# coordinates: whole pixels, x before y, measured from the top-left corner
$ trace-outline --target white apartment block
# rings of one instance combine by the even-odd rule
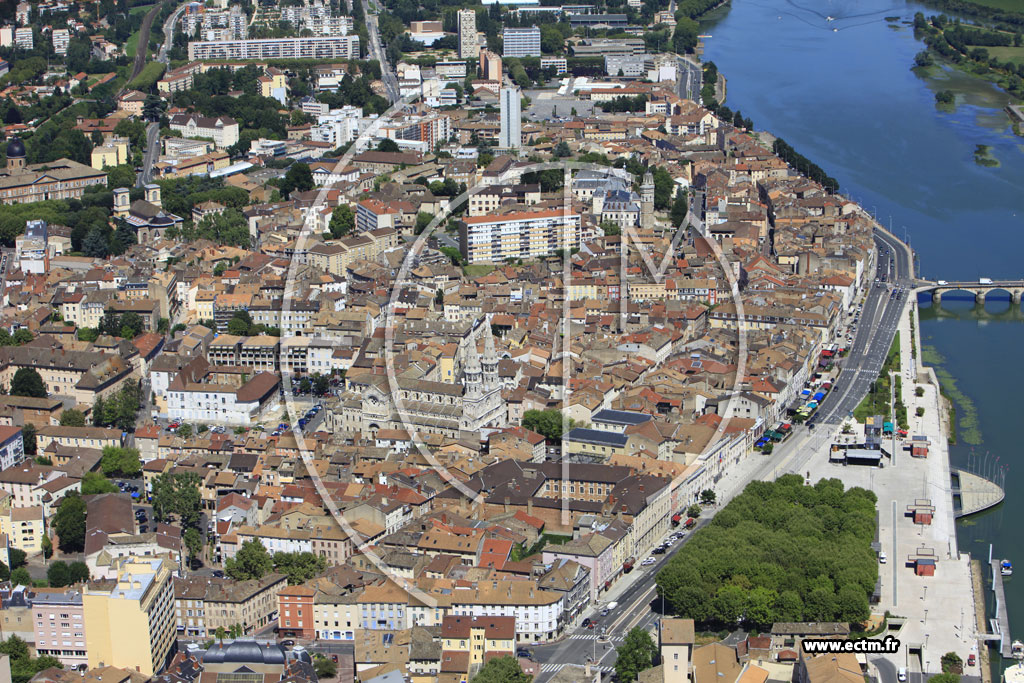
[[[179,377],[171,382],[166,393],[168,417],[182,421],[247,426],[257,421],[264,410],[276,404],[278,399],[279,378],[271,373],[259,373],[241,387],[208,383],[185,383]]]
[[[51,40],[55,54],[60,55],[65,55],[67,50],[70,39],[70,33],[68,29],[55,29],[52,31]]]
[[[472,9],[459,9],[457,16],[457,21],[459,45],[459,55],[460,59],[474,59],[478,57],[479,51],[478,37],[476,23],[476,12]]]
[[[582,242],[592,236],[593,229],[583,230],[579,213],[556,210],[514,213],[497,216],[466,217],[460,223],[460,243],[463,256],[471,263],[489,263],[500,262],[510,258],[527,259],[547,256],[559,249],[569,249],[580,246]]]
[[[358,35],[347,36],[287,38],[221,41],[194,41],[189,43],[189,60],[224,59],[253,60],[262,59],[358,59],[360,55],[360,44]]]
[[[503,34],[503,57],[514,57],[541,56],[541,33],[538,26],[526,28],[505,28]]]
[[[313,141],[320,142],[326,142],[334,146],[339,147],[355,140],[358,136],[361,128],[362,112],[361,108],[352,105],[348,105],[340,109],[331,110],[328,114],[318,116],[316,125],[311,128],[310,134]]]
[[[16,29],[14,38],[16,47],[24,49],[34,49],[34,38],[32,28],[25,27]]]

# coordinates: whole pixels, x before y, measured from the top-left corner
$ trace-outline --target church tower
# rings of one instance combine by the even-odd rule
[[[126,188],[117,188],[113,190],[113,208],[114,216],[118,218],[125,218],[129,215],[130,205],[130,191]]]
[[[467,398],[471,397],[476,399],[483,394],[483,386],[482,369],[479,354],[477,350],[475,340],[472,339],[468,342],[464,367],[463,366],[465,394]]]
[[[652,173],[648,170],[644,175],[640,190],[641,204],[640,227],[645,230],[653,228],[654,222],[654,203],[655,187]]]
[[[482,363],[483,377],[484,386],[489,390],[499,386],[498,365],[499,359],[495,347],[493,336],[489,327],[484,331],[485,339],[485,346]]]

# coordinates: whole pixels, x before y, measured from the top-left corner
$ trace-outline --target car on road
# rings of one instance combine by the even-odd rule
[[[897,674],[898,681],[903,682],[907,681],[907,671],[905,667],[899,667]]]
[[[283,647],[289,648],[294,646],[295,644],[294,640],[293,640],[287,639],[289,640],[285,640],[281,641],[280,645]]]
[[[666,549],[662,546],[656,546],[652,551],[653,554],[664,554]]]
[[[611,611],[607,608],[605,608],[600,611],[600,616],[602,617],[606,617],[609,613]]]
[[[532,658],[532,653],[529,649],[523,648],[518,648],[516,654],[517,657],[524,658]]]
[[[591,627],[593,623],[591,619],[589,618],[584,618],[584,619],[580,625],[584,628],[589,628]]]

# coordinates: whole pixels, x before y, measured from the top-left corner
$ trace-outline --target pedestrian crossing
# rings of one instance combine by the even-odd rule
[[[581,668],[585,665],[577,664],[555,663],[541,664],[541,673],[553,673],[557,672],[566,666],[573,666]],[[611,673],[615,671],[614,666],[604,665],[599,666],[591,666],[591,669],[603,673]]]
[[[584,633],[578,633],[568,636],[569,639],[582,640],[595,640],[600,638],[599,634],[592,633],[588,634]],[[624,640],[624,636],[620,635],[607,636],[606,640],[614,642],[620,642]]]

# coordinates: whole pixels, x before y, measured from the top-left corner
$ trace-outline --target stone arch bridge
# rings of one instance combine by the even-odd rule
[[[920,282],[915,290],[922,293],[930,292],[933,302],[940,303],[944,294],[952,292],[961,291],[973,294],[977,303],[984,303],[989,294],[998,292],[1009,295],[1012,302],[1019,305],[1024,294],[1024,280],[1000,280],[982,281],[950,281]]]

